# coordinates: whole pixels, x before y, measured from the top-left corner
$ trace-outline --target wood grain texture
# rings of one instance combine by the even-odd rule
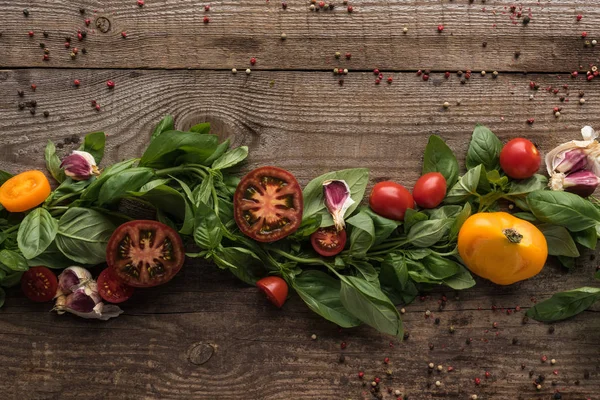
[[[600,8],[588,0],[523,1],[515,5],[523,16],[531,14],[531,22],[525,27],[521,18],[511,17],[510,6],[516,4],[511,0],[478,0],[471,4],[468,0],[392,0],[384,2],[368,0],[351,1],[354,11],[350,15],[340,1],[336,1],[337,8],[331,11],[310,12],[308,1],[289,2],[285,11],[279,1],[239,1],[231,0],[212,2],[210,12],[203,12],[206,2],[195,0],[147,0],[144,8],[137,7],[136,1],[108,0],[103,1],[37,0],[0,0],[0,67],[155,68],[246,69],[252,56],[258,59],[255,69],[328,70],[340,66],[355,70],[371,70],[376,67],[387,70],[477,70],[566,72],[589,69],[589,64],[598,62],[598,48],[584,47],[583,30],[588,33],[588,41],[600,37]],[[97,18],[107,18],[112,26],[107,33],[101,33],[95,26]],[[72,60],[69,54],[73,47],[86,48],[87,52]],[[40,41],[51,50],[49,63],[44,61]],[[77,29],[90,31],[81,43],[77,39]],[[71,50],[64,49],[65,35],[73,38]],[[29,18],[23,15],[23,8],[29,8]],[[350,61],[345,60],[345,52],[353,54]],[[340,51],[342,60],[336,60],[334,54]],[[203,23],[204,14],[210,18],[210,23]],[[439,24],[445,25],[442,34],[437,29]],[[28,30],[36,32],[33,38],[28,37]],[[90,18],[90,27],[85,26],[85,18]],[[286,33],[288,40],[281,40],[281,33]],[[87,10],[83,16],[79,11],[80,6]],[[121,32],[127,32],[127,39],[122,39]],[[577,14],[585,17],[577,23]],[[50,38],[41,36],[45,29]],[[515,51],[522,53],[515,59]]]

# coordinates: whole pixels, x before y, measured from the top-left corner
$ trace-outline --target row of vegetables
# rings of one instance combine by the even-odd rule
[[[368,197],[368,204],[362,204],[369,180],[368,169],[358,168],[330,172],[314,179],[303,189],[291,173],[273,166],[260,167],[239,178],[236,170],[249,153],[246,147],[233,148],[209,133],[209,124],[198,124],[186,132],[175,130],[172,117],[165,117],[153,131],[150,143],[141,158],[122,161],[99,170],[107,137],[101,131],[87,135],[80,149],[60,160],[51,141],[44,152],[48,171],[59,184],[54,191],[42,171],[28,171],[15,176],[0,171],[0,286],[9,287],[21,283],[22,291],[34,301],[55,301],[55,310],[89,318],[108,319],[123,312],[117,305],[134,295],[134,289],[165,284],[179,272],[186,257],[209,259],[238,278],[261,289],[276,306],[282,307],[291,287],[312,311],[344,328],[365,323],[385,333],[402,337],[403,327],[397,305],[410,303],[416,296],[441,284],[460,291],[476,284],[470,272],[503,286],[536,276],[544,266],[548,255],[556,256],[565,267],[572,268],[582,248],[595,249],[600,231],[600,205],[591,195],[600,183],[599,145],[590,126],[582,130],[584,140],[565,143],[547,154],[546,165],[550,179],[538,174],[542,159],[538,148],[525,138],[513,139],[504,145],[487,127],[476,125],[466,157],[466,172],[460,176],[457,157],[439,136],[431,136],[425,149],[422,174],[411,191],[393,181],[375,183]],[[560,293],[528,310],[530,317],[545,321],[564,319],[581,312],[600,298],[600,289],[588,287]],[[104,262],[107,266],[95,281],[88,269]],[[57,278],[52,269],[64,269]],[[4,302],[4,292],[0,287],[0,302]]]

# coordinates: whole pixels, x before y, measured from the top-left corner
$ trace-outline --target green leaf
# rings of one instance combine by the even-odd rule
[[[239,247],[221,247],[216,250],[214,256],[215,263],[221,268],[228,269],[239,279],[250,285],[255,285],[260,278],[265,275],[266,271],[261,260],[255,253],[248,249]]]
[[[466,268],[459,264],[460,271],[456,274],[448,278],[442,279],[443,283],[453,289],[458,290],[462,290],[467,289],[473,287],[476,283],[471,274]]]
[[[520,219],[533,223],[537,223],[539,222],[532,213],[528,212],[517,212],[512,215]]]
[[[14,176],[6,171],[0,170],[0,185],[4,184],[6,181],[12,177]]]
[[[554,294],[550,299],[538,303],[527,311],[528,316],[538,321],[549,322],[557,321],[566,319],[576,315],[587,309],[597,301],[600,300],[600,288],[585,287]]]
[[[549,191],[537,191],[530,193],[527,197],[527,203],[535,217],[542,222],[563,226],[573,232],[581,231],[595,226],[600,220],[600,210],[594,206],[591,202],[575,194],[567,192]]]
[[[362,207],[358,210],[367,214],[373,221],[375,238],[373,245],[374,246],[381,243],[389,237],[402,223],[402,222],[389,219],[381,216],[377,214],[367,207]]]
[[[458,163],[456,157],[452,151],[440,137],[432,134],[425,149],[422,174],[425,174],[431,172],[438,172],[442,174],[446,180],[448,189],[456,183],[458,177],[459,169]]]
[[[346,310],[342,304],[340,297],[341,284],[340,281],[330,276],[324,272],[316,270],[305,270],[293,280],[293,287],[301,298],[311,310],[329,321],[334,323],[343,328],[350,328],[360,325],[361,322]]]
[[[55,240],[59,249],[66,257],[79,263],[93,265],[104,262],[106,258],[106,245],[115,228],[110,219],[98,212],[90,209],[74,207],[68,210],[59,220],[58,233]]]
[[[94,201],[98,198],[101,189],[105,182],[110,178],[115,175],[132,167],[132,165],[136,163],[137,159],[133,159],[129,160],[126,160],[112,165],[106,168],[83,192],[80,199],[87,201]]]
[[[61,163],[60,159],[56,153],[56,147],[52,141],[48,141],[45,150],[45,155],[46,167],[47,169],[55,180],[60,183],[64,181],[65,177],[65,173],[60,167]]]
[[[357,271],[362,278],[371,283],[377,286],[379,286],[378,274],[377,270],[373,266],[373,265],[368,262],[359,260],[353,260],[349,262]]]
[[[350,235],[350,243],[349,252],[354,257],[360,258],[364,257],[369,249],[373,245],[375,238],[375,228],[372,220],[367,213],[361,211],[346,221],[348,225],[353,226]]]
[[[58,223],[50,214],[46,209],[40,207],[33,210],[25,217],[20,226],[18,232],[17,240],[20,251],[26,259],[31,259],[36,257],[47,249],[47,248],[55,239],[58,229]]]
[[[42,253],[36,257],[26,261],[30,267],[38,266],[42,265],[52,269],[63,269],[73,265],[74,262],[66,257],[58,248],[55,241]]]
[[[102,186],[100,190],[97,203],[100,205],[114,202],[124,196],[130,191],[136,191],[151,180],[154,175],[154,171],[150,168],[139,167],[125,170],[111,176]]]
[[[84,142],[80,148],[80,150],[90,153],[94,158],[96,164],[100,164],[102,160],[104,154],[106,137],[104,132],[94,132],[85,136]]]
[[[401,254],[393,253],[386,255],[382,263],[382,269],[386,267],[391,268],[394,272],[395,277],[399,284],[401,289],[403,289],[408,285],[409,279],[408,270],[406,261],[405,256]]]
[[[386,333],[401,338],[403,337],[403,325],[399,314],[395,306],[383,292],[379,288],[368,282],[360,278],[351,276],[344,276],[341,282],[340,299],[343,307],[358,319],[383,333]]]
[[[208,134],[210,130],[210,123],[204,122],[205,123],[200,123],[195,125],[191,127],[189,131],[192,132],[200,134]]]
[[[462,177],[459,180],[450,190],[444,200],[445,203],[450,204],[463,203],[468,200],[472,196],[478,196],[477,189],[481,179],[483,168],[482,164],[468,170],[466,174]]]
[[[430,220],[417,222],[409,231],[407,239],[414,246],[424,248],[430,247],[442,239],[448,232],[453,222],[452,219],[441,219],[436,220]]]
[[[142,156],[139,165],[143,167],[162,168],[173,167],[181,156],[185,156],[185,162],[203,164],[209,156],[210,157],[217,147],[218,141],[217,136],[213,135],[176,131],[167,131],[158,136],[154,141],[152,141]]]
[[[181,193],[169,186],[165,185],[160,185],[145,191],[142,189],[148,189],[149,186],[145,188],[143,187],[137,192],[128,192],[127,194],[129,195],[147,202],[159,210],[175,217],[181,221],[185,220],[186,212],[186,201]]]
[[[544,190],[548,185],[548,178],[540,174],[536,174],[529,178],[522,180],[516,181],[512,181],[510,189],[508,195],[526,195],[534,191],[540,190]]]
[[[82,192],[92,183],[93,183],[96,177],[86,180],[80,181],[76,181],[69,177],[67,177],[51,194],[48,198],[45,203],[49,205],[52,201],[57,200],[61,197],[70,194]]]
[[[471,207],[470,203],[465,203],[465,204],[462,210],[456,217],[450,228],[449,232],[448,237],[449,242],[453,242],[457,238],[459,233],[462,226],[471,215],[472,211],[472,207]]]
[[[314,216],[304,219],[303,219],[301,224],[297,231],[289,237],[296,240],[301,240],[309,236],[317,230],[321,226],[322,216],[321,214],[315,214]]]
[[[229,149],[230,145],[230,140],[228,139],[218,145],[212,155],[211,155],[206,159],[205,164],[206,165],[211,165]]]
[[[571,269],[575,266],[575,258],[559,255],[557,258],[561,264],[562,265],[566,268]]]
[[[155,140],[156,138],[164,132],[174,130],[174,120],[172,116],[170,115],[166,115],[156,126],[153,131],[151,137],[151,141]]]
[[[413,226],[417,223],[421,221],[427,221],[429,217],[423,212],[419,212],[413,209],[406,209],[404,220],[404,233],[408,233]]]
[[[600,270],[597,270],[594,276],[594,277],[596,280],[600,280]]]
[[[167,184],[172,180],[169,178],[163,178],[159,179],[156,179],[149,182],[143,185],[137,192],[138,193],[143,193],[141,194],[148,192],[157,187],[162,186]]]
[[[192,204],[194,201],[194,197],[192,192],[191,189],[187,183],[173,176],[171,178],[178,182],[186,196],[186,197]]]
[[[0,308],[4,305],[6,296],[5,292],[1,287],[0,289]]]
[[[499,172],[500,171],[493,169],[495,170],[488,171],[486,174],[487,179],[489,183],[495,185],[501,189],[499,190],[504,190],[508,184],[509,181],[507,176],[501,176]]]
[[[213,177],[210,173],[206,178],[203,179],[200,185],[196,186],[192,193],[192,198],[195,205],[197,206],[201,203],[210,204],[211,195],[214,188],[213,181]]]
[[[20,283],[21,278],[24,272],[22,271],[14,271],[14,272],[6,274],[6,276],[1,279],[0,282],[0,286],[8,288],[16,286]]]
[[[304,208],[303,219],[309,218],[318,213],[324,213],[322,221],[322,226],[329,226],[333,225],[333,220],[330,214],[326,210],[323,194],[323,182],[327,180],[343,180],[350,186],[351,198],[356,202],[349,207],[344,216],[349,216],[358,206],[363,199],[368,181],[368,169],[364,168],[356,168],[330,172],[313,179],[305,188],[303,192]]]
[[[213,250],[219,246],[223,236],[223,232],[220,220],[218,218],[214,210],[210,207],[203,203],[200,203],[196,211],[194,234],[194,240],[199,247],[206,250]]]
[[[556,256],[579,257],[580,254],[569,232],[566,228],[560,226],[549,224],[541,224],[537,226],[544,235],[546,239],[548,247],[548,254]]]
[[[499,156],[502,149],[502,144],[498,138],[486,127],[482,125],[477,125],[473,132],[466,159],[466,165],[468,169],[474,168],[481,164],[489,171],[499,168]]]
[[[29,268],[27,261],[22,255],[15,251],[5,249],[0,251],[0,264],[3,265],[13,271],[27,271]]]
[[[433,253],[422,259],[421,262],[424,267],[424,276],[431,280],[440,281],[456,275],[461,271],[461,265],[449,259]]]
[[[436,208],[427,210],[423,210],[424,213],[428,215],[430,220],[439,219],[443,219],[454,218],[458,216],[463,209],[463,207],[459,205],[446,205]]]
[[[571,235],[576,242],[585,247],[592,250],[595,250],[597,243],[598,238],[597,233],[595,227],[591,227],[584,230],[577,232],[572,232]]]
[[[247,158],[248,154],[248,146],[242,146],[234,149],[224,154],[212,163],[212,168],[218,170],[230,168],[238,164]]]

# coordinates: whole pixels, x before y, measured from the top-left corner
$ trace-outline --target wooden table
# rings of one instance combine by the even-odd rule
[[[308,1],[289,1],[286,7],[274,0],[220,1],[211,3],[209,12],[198,0],[147,0],[142,8],[133,0],[0,0],[0,168],[14,172],[43,167],[43,149],[48,139],[63,143],[61,156],[75,148],[70,138],[101,129],[108,134],[107,163],[141,154],[154,124],[165,114],[173,114],[180,129],[201,121],[210,121],[215,132],[251,149],[247,169],[270,163],[291,170],[304,185],[315,176],[334,169],[363,166],[371,169],[371,182],[390,178],[411,187],[418,175],[428,134],[440,134],[462,159],[475,123],[485,123],[503,140],[525,135],[546,151],[567,140],[579,138],[579,129],[587,124],[600,128],[600,77],[587,83],[586,71],[599,62],[598,49],[590,41],[600,37],[600,6],[589,0],[526,1],[518,4],[507,0],[427,0],[351,1],[352,13],[337,0],[333,10],[310,12]],[[534,279],[507,287],[497,287],[480,280],[475,288],[460,293],[437,291],[406,307],[404,320],[411,337],[402,343],[368,328],[341,330],[309,311],[296,295],[280,311],[271,306],[258,292],[211,265],[189,263],[170,285],[138,292],[124,307],[125,315],[105,323],[49,313],[49,304],[34,305],[13,289],[0,313],[0,397],[5,399],[138,398],[199,399],[370,399],[369,385],[377,375],[384,385],[416,399],[467,399],[476,393],[480,399],[549,399],[559,389],[563,399],[600,399],[600,319],[597,308],[553,326],[523,320],[524,312],[537,299],[545,299],[555,292],[593,284],[594,254],[586,253],[571,272],[551,263]],[[37,100],[36,114],[18,108],[18,102]],[[543,390],[537,392],[533,380],[544,374]],[[447,307],[438,313],[438,303],[444,294],[448,299]],[[456,71],[473,71],[463,84]],[[381,69],[384,79],[376,85],[375,67]],[[333,75],[333,68],[349,69],[348,75]],[[106,80],[115,81],[115,90],[107,90]],[[419,69],[430,75],[427,81],[416,73]],[[553,107],[561,107],[560,117],[554,117]],[[90,105],[93,99],[101,106],[99,112]],[[530,81],[539,84],[539,90],[530,90]],[[78,41],[78,29],[88,34]],[[45,62],[43,46],[51,50]],[[542,363],[542,355],[557,361]],[[397,397],[383,391],[385,400]],[[430,361],[437,371],[428,373]],[[578,69],[577,80],[569,75]]]

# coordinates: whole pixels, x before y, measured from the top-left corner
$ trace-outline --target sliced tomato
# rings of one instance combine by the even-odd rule
[[[56,294],[58,286],[58,281],[56,276],[48,267],[39,266],[30,268],[28,271],[24,272],[21,278],[21,288],[25,295],[31,300],[35,302],[46,302],[52,300]]]
[[[288,286],[286,282],[282,278],[275,276],[269,276],[259,280],[256,285],[267,297],[271,303],[275,305],[276,307],[281,308],[285,302],[288,294]]]
[[[101,297],[106,301],[112,303],[120,303],[126,301],[132,296],[135,289],[134,288],[123,283],[115,277],[113,275],[110,268],[107,268],[102,271],[98,277],[97,282],[98,291]]]
[[[107,263],[114,277],[127,285],[135,287],[151,287],[163,284],[171,280],[183,266],[185,255],[183,244],[181,239],[177,232],[168,226],[157,221],[145,220],[136,220],[124,224],[117,228],[109,240],[107,247]]]
[[[303,200],[301,188],[294,176],[289,172],[279,168],[267,166],[256,169],[247,174],[238,185],[234,197],[234,217],[241,232],[257,241],[264,242],[272,242],[284,238],[297,230],[301,223],[303,208]]]
[[[320,228],[311,235],[311,243],[314,250],[322,256],[329,257],[337,255],[343,250],[347,240],[346,230],[337,231],[335,227],[331,226],[332,227]]]

